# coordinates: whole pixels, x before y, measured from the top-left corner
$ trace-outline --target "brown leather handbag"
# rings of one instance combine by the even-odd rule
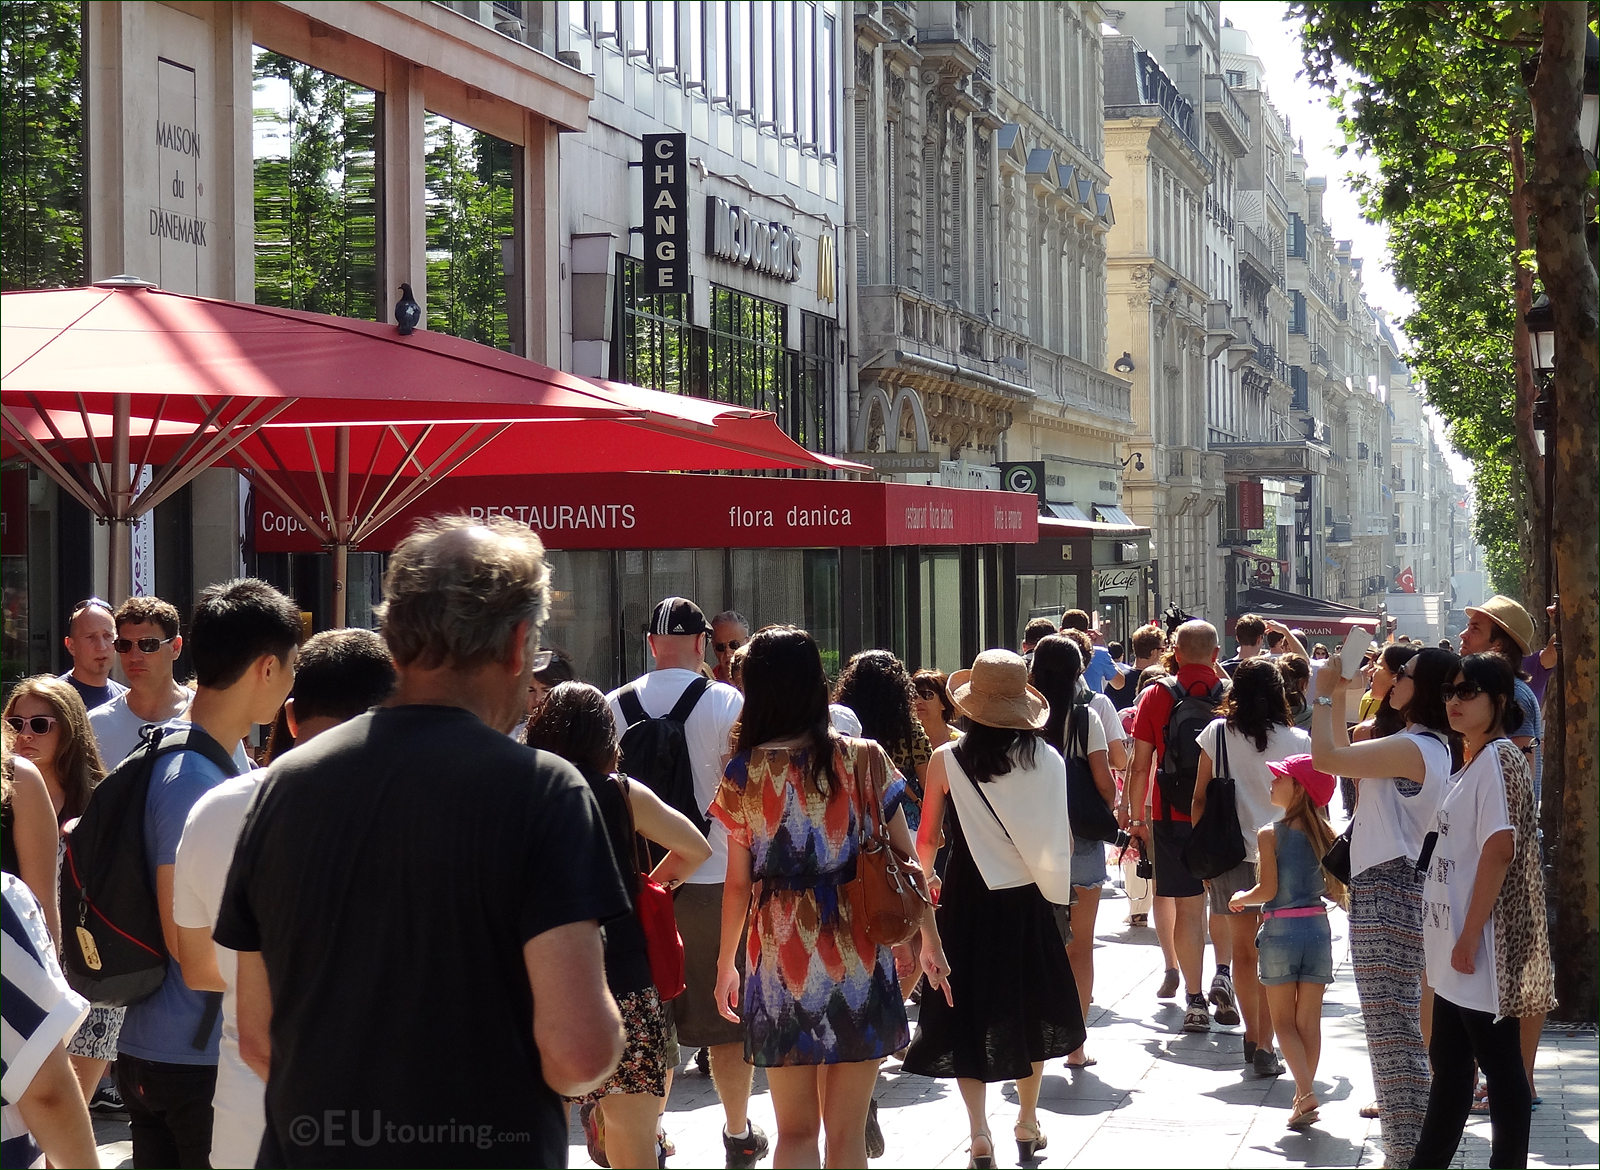
[[[875,743],[858,743],[854,776],[847,778],[843,747],[836,752],[835,775],[842,782],[853,783],[857,799],[858,848],[856,874],[843,889],[854,919],[863,923],[869,940],[878,945],[891,946],[909,941],[917,933],[932,902],[925,876],[916,857],[896,847],[882,818],[885,755]]]

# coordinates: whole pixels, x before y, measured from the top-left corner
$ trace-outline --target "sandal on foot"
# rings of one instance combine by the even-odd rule
[[[1301,1130],[1319,1121],[1319,1105],[1313,1091],[1294,1098],[1294,1108],[1287,1122],[1287,1128]]]
[[[993,1144],[990,1134],[986,1132],[972,1134],[969,1146],[969,1155],[968,1170],[993,1170],[994,1165]],[[976,1144],[981,1140],[987,1144],[989,1152],[985,1154],[976,1153]]]
[[[1029,1122],[1018,1121],[1014,1127],[1014,1135],[1017,1141],[1019,1161],[1024,1163],[1033,1160],[1037,1153],[1048,1147],[1048,1139],[1037,1121]]]
[[[1381,1111],[1378,1103],[1372,1103],[1362,1107],[1359,1111],[1359,1116],[1365,1119],[1379,1119],[1381,1116]]]
[[[1083,1069],[1098,1064],[1097,1058],[1086,1055],[1082,1061],[1073,1061],[1069,1059],[1065,1061],[1066,1066],[1071,1069]]]

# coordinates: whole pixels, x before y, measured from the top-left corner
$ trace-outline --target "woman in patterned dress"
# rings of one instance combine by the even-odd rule
[[[1434,814],[1424,851],[1428,854],[1423,923],[1427,975],[1435,996],[1430,1052],[1434,1073],[1427,1110],[1411,1163],[1413,1167],[1447,1166],[1453,1161],[1472,1103],[1474,1061],[1488,1083],[1491,1130],[1490,1166],[1526,1167],[1533,1100],[1521,1053],[1521,1020],[1545,1015],[1556,1005],[1531,773],[1525,754],[1510,740],[1523,724],[1512,667],[1497,653],[1467,655],[1444,695],[1450,725],[1463,739],[1466,762]]]
[[[884,818],[896,843],[909,852],[913,845],[901,806],[906,785],[876,743],[839,737],[830,727],[826,678],[815,642],[806,630],[771,626],[752,637],[744,664],[745,705],[735,732],[734,753],[710,813],[727,827],[729,842],[716,992],[717,1007],[726,1019],[744,1022],[746,1060],[766,1069],[778,1126],[774,1165],[866,1166],[866,1117],[880,1059],[907,1044],[908,1026],[890,948],[873,944],[842,894],[842,885],[854,876],[861,818],[856,777],[874,776]],[[943,988],[947,967],[931,910],[922,924],[922,969],[933,987]],[[743,995],[734,956],[747,914],[751,915]],[[826,1162],[819,1160],[818,1129],[826,1134]],[[761,892],[751,913],[751,889],[759,881]]]

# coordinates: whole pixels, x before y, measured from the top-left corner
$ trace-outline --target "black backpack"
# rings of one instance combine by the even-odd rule
[[[127,1006],[154,994],[165,978],[168,955],[144,844],[146,800],[156,760],[182,750],[199,752],[229,776],[238,774],[232,756],[199,727],[175,730],[158,725],[144,728],[139,746],[96,786],[84,811],[67,833],[59,881],[63,970],[70,986],[96,1006]]]
[[[693,764],[686,740],[685,723],[711,682],[702,676],[690,682],[668,714],[656,717],[649,716],[638,699],[636,684],[631,684],[617,693],[617,702],[628,725],[620,740],[620,771],[643,783],[667,804],[688,818],[703,834],[708,833],[710,822],[696,795]],[[666,851],[649,842],[651,851],[651,865],[657,864]]]
[[[1199,733],[1214,720],[1216,710],[1226,691],[1225,683],[1218,681],[1206,694],[1192,695],[1175,679],[1164,679],[1159,683],[1173,696],[1173,706],[1167,723],[1165,745],[1157,780],[1167,819],[1176,811],[1187,817],[1191,808],[1201,752],[1197,743]]]
[[[1066,722],[1064,752],[1067,775],[1067,803],[1070,825],[1074,839],[1110,843],[1116,840],[1119,829],[1116,817],[1096,786],[1088,758],[1088,721],[1098,717],[1087,702],[1075,698]]]

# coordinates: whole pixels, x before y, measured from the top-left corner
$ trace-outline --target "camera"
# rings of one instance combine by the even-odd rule
[[[1124,829],[1119,829],[1113,842],[1114,847],[1120,852],[1124,852],[1129,848],[1133,841],[1132,836]]]
[[[1136,874],[1139,878],[1148,880],[1153,878],[1153,866],[1150,860],[1141,854],[1136,866]]]

